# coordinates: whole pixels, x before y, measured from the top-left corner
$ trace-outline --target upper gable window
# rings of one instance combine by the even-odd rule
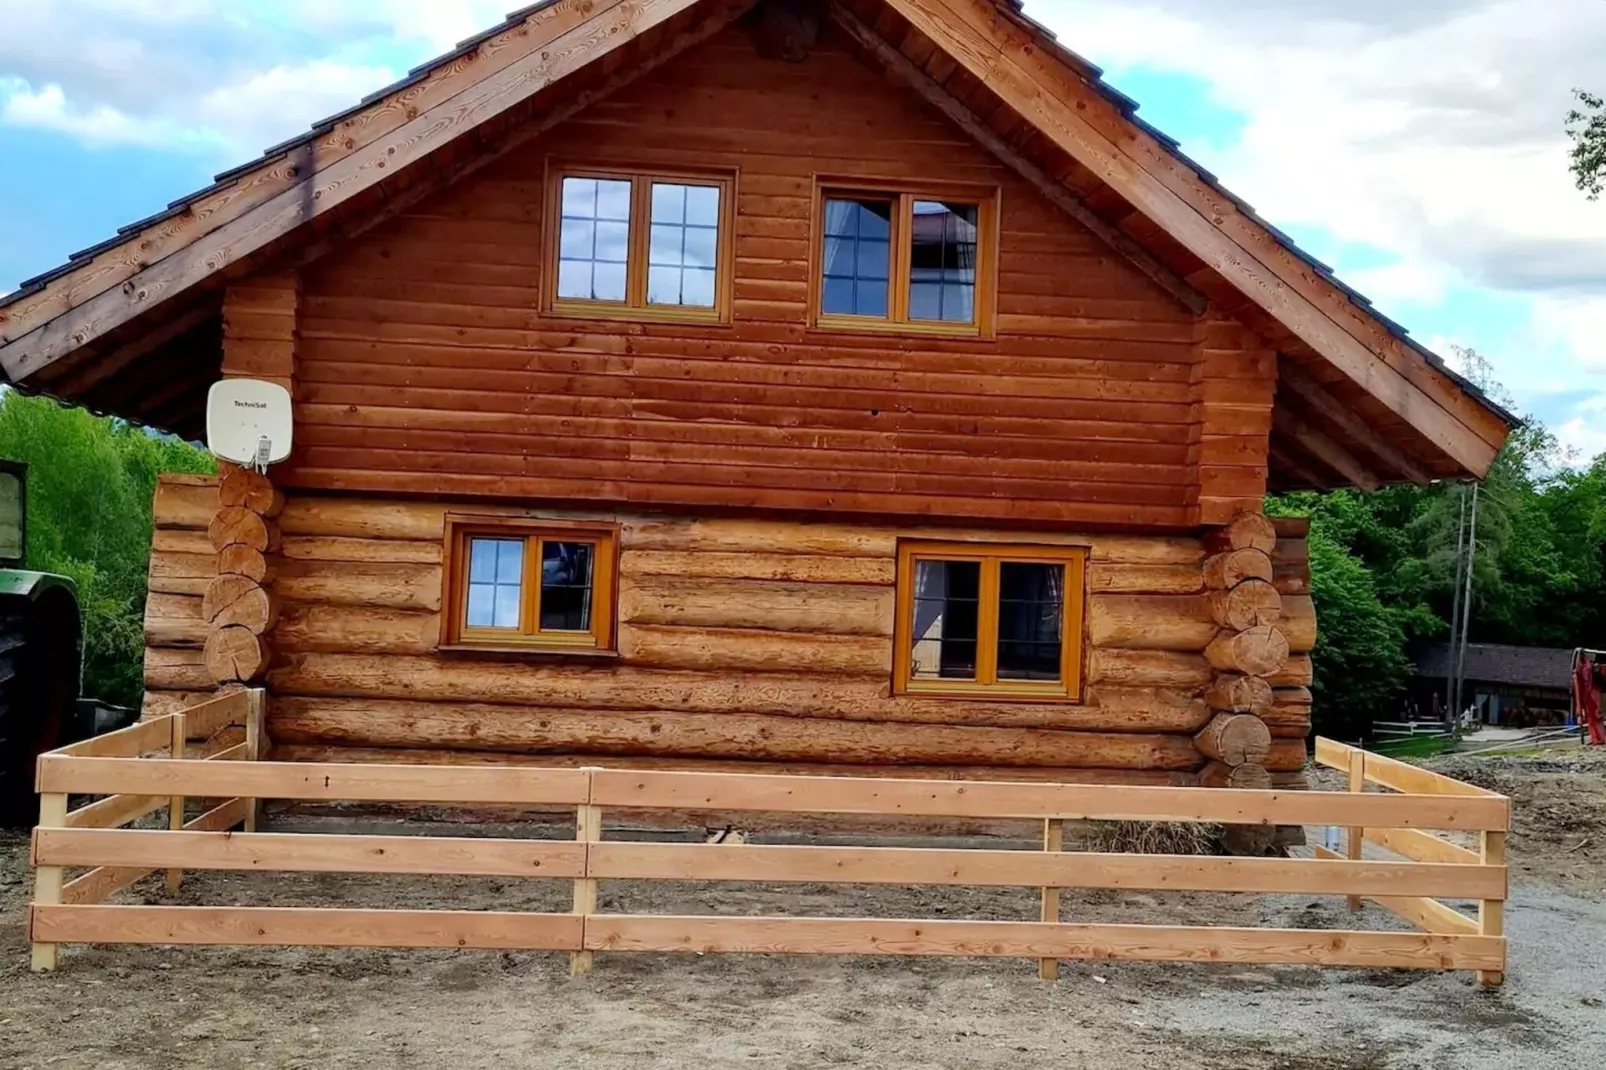
[[[557,220],[549,258],[551,285],[546,287],[548,310],[560,314],[720,322],[729,320],[731,258],[727,243],[731,231],[732,183],[728,176],[565,168],[553,171],[550,215]]]
[[[815,323],[828,327],[966,334],[984,334],[991,330],[994,249],[996,245],[996,197],[990,189],[891,190],[822,183],[819,192],[818,216],[820,223]]]

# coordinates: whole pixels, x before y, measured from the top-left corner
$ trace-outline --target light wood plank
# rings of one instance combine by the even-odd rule
[[[1413,829],[1393,829],[1367,828],[1365,832],[1365,839],[1397,854],[1418,862],[1434,862],[1467,865],[1480,863],[1478,852],[1459,846],[1433,834]]]
[[[582,917],[596,913],[598,902],[598,887],[596,877],[591,873],[590,852],[602,838],[602,812],[598,806],[584,805],[577,808],[576,819],[576,839],[585,855],[582,878],[574,881],[572,913]],[[572,952],[570,962],[570,976],[578,976],[588,972],[593,966],[593,952],[584,949]]]
[[[168,806],[170,800],[165,797],[129,795],[113,795],[67,813],[65,824],[66,828],[117,828]]]
[[[1391,758],[1375,754],[1323,737],[1318,737],[1315,744],[1314,758],[1317,763],[1339,770],[1349,770],[1350,755],[1358,752],[1366,755],[1365,774],[1367,780],[1398,791],[1421,795],[1436,794],[1506,798],[1497,793]]]
[[[115,731],[86,739],[49,753],[75,757],[135,758],[142,754],[170,748],[172,739],[172,715],[139,722]]]
[[[1046,886],[1041,889],[1040,922],[1057,925],[1061,920],[1060,888]],[[1043,852],[1055,853],[1061,851],[1063,846],[1063,822],[1056,819],[1046,819],[1043,824]],[[1039,977],[1043,980],[1057,980],[1059,973],[1059,961],[1051,958],[1039,959]]]
[[[581,916],[510,912],[293,908],[90,905],[68,906],[38,906],[32,908],[32,928],[41,938],[58,943],[119,943],[417,948],[425,947],[523,950],[577,950],[581,945]]]
[[[153,868],[138,866],[100,865],[81,875],[64,886],[62,902],[69,904],[86,904],[103,902],[114,893],[130,886],[155,872]],[[246,813],[246,800],[232,799],[223,802],[186,823],[180,833],[220,833],[242,823]],[[167,806],[170,800],[162,799],[161,806]],[[160,835],[161,830],[149,830]]]
[[[183,712],[186,719],[186,735],[188,740],[206,740],[225,727],[236,725],[244,726],[250,713],[252,692],[248,690],[239,690],[187,708]]]
[[[922,849],[918,848],[646,843],[617,841],[591,844],[589,872],[595,878],[617,879],[999,886],[1274,893],[1449,896],[1472,899],[1505,895],[1506,871],[1503,866],[1476,867],[1408,862],[1346,861],[1339,863],[1302,859],[1136,855],[1073,852]]]
[[[1196,821],[1236,824],[1358,824],[1383,827],[1473,830],[1509,828],[1509,810],[1503,798],[1461,798],[1301,791],[1289,792],[1219,789],[920,781],[601,770],[595,774],[592,799],[603,807],[746,810],[786,813],[859,813],[911,816]]]
[[[452,837],[337,835],[264,833],[241,835],[225,832],[141,830],[40,830],[37,847],[41,860],[65,866],[179,867],[184,869],[299,872],[419,874],[561,878],[577,878],[584,874],[585,845],[561,841]]]
[[[1483,937],[1500,937],[1504,946],[1504,911],[1506,892],[1502,891],[1499,895],[1484,899],[1479,903],[1478,926]],[[1505,832],[1487,831],[1481,834],[1480,852],[1483,864],[1504,866],[1506,861],[1507,836]],[[1486,986],[1495,986],[1503,983],[1505,964],[1503,960],[1499,967],[1481,970],[1479,974],[1479,982]]]
[[[1478,934],[1479,930],[1477,922],[1437,899],[1424,897],[1367,896],[1375,904],[1427,932],[1446,934]],[[1314,849],[1317,858],[1340,860],[1343,856],[1317,844]]]
[[[65,872],[61,866],[35,865],[33,902],[48,907],[62,902]],[[31,967],[34,972],[46,972],[57,968],[59,957],[57,943],[37,933],[30,914],[29,937],[31,944]],[[45,829],[62,826],[66,819],[68,800],[66,794],[45,792],[40,795],[39,829]]]
[[[586,772],[575,769],[548,770],[505,767],[444,767],[256,762],[221,763],[151,759],[83,759],[46,756],[40,759],[40,777],[45,789],[90,794],[169,794],[178,789],[192,796],[221,798],[239,795],[261,799],[578,805],[585,801],[589,784]]]
[[[1475,969],[1497,966],[1503,959],[1503,941],[1487,937],[1434,934],[1125,925],[819,918],[594,915],[586,920],[585,946],[598,951],[709,952],[971,956],[1144,961],[1186,961],[1243,964],[1298,964],[1387,968]]]

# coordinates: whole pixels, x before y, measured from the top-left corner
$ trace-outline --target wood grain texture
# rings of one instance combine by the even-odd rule
[[[786,918],[734,918],[598,915],[587,919],[586,944],[596,951],[742,952],[889,955],[931,955],[1146,961],[1182,961],[1450,969],[1504,968],[1504,942],[1496,938],[1429,934],[1118,925],[1046,924],[1035,922],[906,921],[875,919]]]
[[[1197,753],[1186,736],[1130,733],[1091,733],[1009,728],[925,725],[918,729],[880,722],[771,717],[728,711],[718,713],[534,710],[484,705],[371,703],[354,700],[285,700],[276,703],[268,721],[270,736],[282,743],[450,748],[533,754],[546,752],[671,756],[876,765],[903,760],[922,764],[1050,766],[1188,771],[1200,764]]]
[[[39,857],[59,860],[63,866],[109,865],[131,867],[286,872],[441,874],[569,879],[584,873],[585,848],[561,841],[451,837],[340,835],[262,833],[242,837],[223,832],[80,829],[58,830],[37,840]]]
[[[830,34],[782,79],[733,28],[584,111],[553,132],[321,261],[307,273],[300,336],[299,452],[283,476],[290,486],[398,491],[423,489],[532,498],[781,508],[1183,526],[1189,522],[1192,312],[917,96],[887,83]],[[641,161],[644,165],[739,169],[734,320],[730,328],[580,319],[539,313],[544,158],[556,144],[566,160]],[[812,175],[829,173],[907,181],[935,175],[998,187],[1003,214],[997,342],[810,330]],[[1044,265],[1073,261],[1078,269],[1052,278]]]
[[[1081,852],[913,848],[644,843],[615,841],[592,846],[586,871],[601,879],[995,886],[1278,893],[1357,894],[1411,894],[1471,898],[1504,894],[1507,877],[1503,868],[1362,861],[1335,865],[1310,859],[1206,858]],[[51,843],[79,843],[107,833],[57,833]]]
[[[525,950],[574,950],[580,946],[582,920],[579,916],[512,912],[314,908],[82,905],[32,908],[33,930],[54,942],[103,943],[254,945],[415,948],[420,947]]]

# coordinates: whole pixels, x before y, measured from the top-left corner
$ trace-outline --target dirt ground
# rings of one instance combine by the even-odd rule
[[[120,947],[65,949],[60,972],[31,975],[23,930],[29,883],[25,838],[0,838],[0,1068],[309,1068],[736,1067],[1096,1067],[1108,1070],[1186,1066],[1203,1070],[1474,1070],[1606,1066],[1606,795],[1606,763],[1545,759],[1451,759],[1440,768],[1514,795],[1517,821],[1509,848],[1516,879],[1507,918],[1513,964],[1503,989],[1481,990],[1466,973],[1067,962],[1058,983],[1040,982],[1030,962],[958,959],[600,955],[593,974],[571,980],[565,956],[539,953]],[[603,909],[671,913],[704,912],[1034,918],[1037,898],[1028,890],[603,883]],[[185,903],[566,909],[568,885],[546,881],[191,873],[179,898]],[[1338,898],[1066,892],[1066,920],[1398,928],[1392,917],[1371,907],[1355,920]],[[452,833],[541,835],[543,829],[453,828]],[[154,881],[124,894],[128,901],[161,901]]]

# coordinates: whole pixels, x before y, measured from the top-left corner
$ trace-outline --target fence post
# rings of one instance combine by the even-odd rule
[[[37,828],[34,839],[35,847],[35,886],[33,900],[33,906],[52,906],[61,904],[64,879],[64,866],[37,866]],[[45,793],[40,795],[40,809],[39,828],[57,828],[65,826],[68,809],[68,795],[64,793]],[[55,970],[58,964],[58,944],[33,942],[31,952],[31,969],[36,972]],[[32,911],[30,909],[29,936],[33,935]]]
[[[588,802],[577,807],[576,820],[576,840],[588,844],[602,840],[601,808]],[[584,875],[574,881],[572,912],[583,917],[596,913],[598,897],[596,879]],[[583,948],[570,954],[570,976],[579,976],[590,971],[594,957],[592,951]],[[588,782],[587,798],[591,799],[590,780],[599,769],[587,766]],[[590,873],[589,851],[587,847],[583,873]],[[584,936],[584,924],[582,920],[582,944]]]
[[[262,688],[249,690],[246,723],[247,760],[253,762],[261,761],[266,747],[265,727],[266,693]],[[256,832],[259,826],[262,800],[253,798],[248,801],[245,820],[245,832]]]
[[[1041,922],[1056,924],[1060,922],[1060,889],[1056,887],[1042,887],[1041,892]],[[1063,819],[1049,818],[1043,821],[1043,852],[1060,852],[1063,845]],[[1057,980],[1059,960],[1046,958],[1039,960],[1039,975],[1041,980]]]
[[[1506,832],[1485,831],[1480,834],[1480,851],[1482,864],[1488,866],[1506,866]],[[1479,901],[1479,931],[1482,936],[1503,936],[1503,921],[1504,899]],[[1497,986],[1503,982],[1504,974],[1500,971],[1479,971],[1478,976],[1480,983],[1487,986]]]
[[[172,713],[172,729],[171,754],[174,759],[184,759],[187,754],[187,722],[183,712]],[[169,829],[183,831],[185,824],[185,799],[183,795],[174,795],[170,797],[169,812]],[[170,869],[166,871],[165,886],[167,896],[174,896],[179,892],[182,883],[183,871],[179,869]]]
[[[1365,779],[1365,752],[1358,747],[1351,749],[1349,756],[1349,792],[1364,793]],[[1350,860],[1358,860],[1362,859],[1364,840],[1364,827],[1352,826],[1347,829],[1346,855]],[[1353,912],[1359,911],[1363,905],[1361,897],[1352,895],[1348,897],[1348,909]]]

